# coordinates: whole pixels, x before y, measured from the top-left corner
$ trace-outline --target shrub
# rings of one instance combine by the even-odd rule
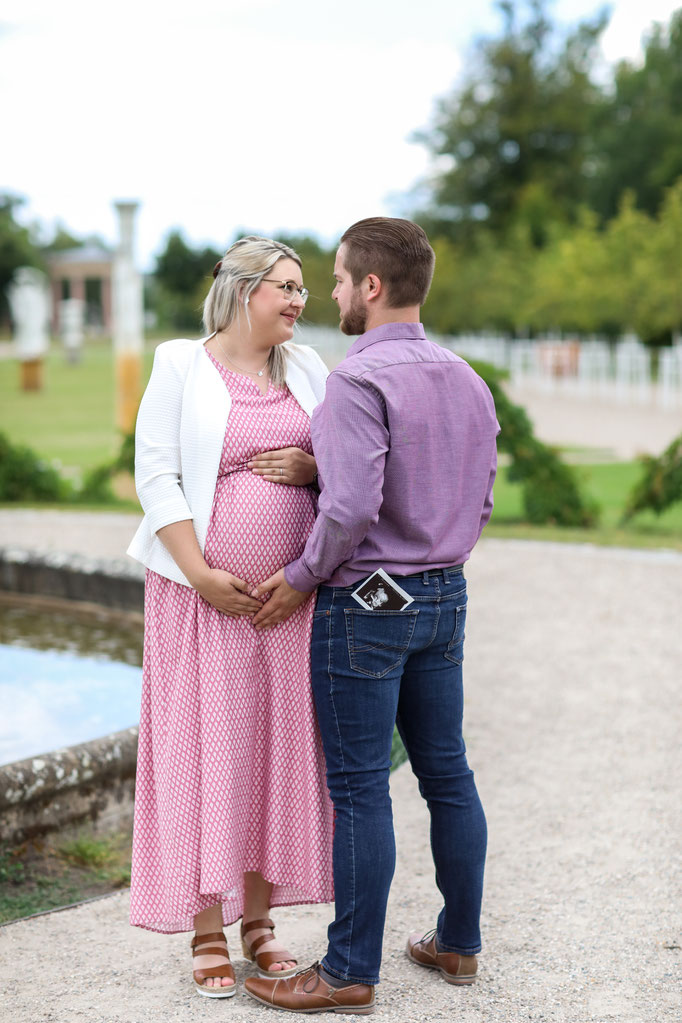
[[[68,500],[72,492],[69,483],[60,477],[60,473],[28,447],[12,444],[4,434],[0,433],[0,501],[10,502],[33,501],[57,501]]]
[[[11,443],[5,435],[0,432],[0,502],[70,502],[106,503],[116,501],[111,486],[111,480],[114,473],[126,471],[134,474],[134,434],[123,436],[120,451],[114,460],[91,469],[84,476],[82,484],[76,488],[63,478],[58,471],[28,447]]]
[[[87,837],[80,837],[60,846],[58,851],[60,856],[67,861],[73,864],[86,867],[99,867],[108,862],[113,857],[108,842]]]
[[[652,510],[658,515],[671,505],[682,500],[682,434],[669,445],[660,457],[644,456],[640,458],[644,471],[643,475],[629,495],[622,521],[626,521],[642,510]]]
[[[114,460],[98,466],[86,473],[82,484],[76,496],[77,501],[104,503],[116,500],[111,487],[112,477],[119,472],[128,472],[134,475],[135,438],[133,433],[123,435],[120,449],[118,454]]]
[[[82,483],[75,496],[78,502],[107,503],[114,500],[114,495],[111,487],[112,465],[107,463],[96,467],[85,473]]]
[[[500,384],[505,373],[486,363],[471,362],[472,367],[485,380],[493,396],[501,429],[498,445],[499,451],[509,453],[511,460],[508,475],[510,480],[521,482],[523,487],[523,505],[526,518],[531,524],[553,524],[570,527],[587,527],[595,525],[598,518],[598,505],[582,494],[577,476],[573,468],[562,461],[556,449],[544,444],[533,435],[532,426],[524,410],[510,401]]]
[[[123,435],[120,450],[113,464],[113,470],[116,472],[125,471],[134,476],[135,448],[135,434],[132,432]]]

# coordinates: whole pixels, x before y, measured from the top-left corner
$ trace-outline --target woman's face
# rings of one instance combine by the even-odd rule
[[[267,273],[265,278],[251,294],[248,309],[253,333],[261,337],[270,344],[280,344],[291,339],[294,332],[294,324],[302,312],[305,304],[299,293],[295,291],[293,297],[287,297],[282,287],[286,282],[293,282],[298,288],[303,286],[301,269],[295,261],[283,256]]]

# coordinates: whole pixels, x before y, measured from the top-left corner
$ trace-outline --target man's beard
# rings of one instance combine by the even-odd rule
[[[361,300],[357,291],[353,290],[351,297],[350,307],[347,313],[341,317],[340,324],[340,330],[345,334],[350,336],[361,335],[366,331],[367,311]]]

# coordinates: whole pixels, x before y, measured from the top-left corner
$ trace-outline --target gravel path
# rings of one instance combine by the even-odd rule
[[[428,821],[408,766],[395,772],[393,789],[399,856],[387,922],[383,981],[378,990],[376,1018],[398,1023],[456,1019],[460,1023],[519,1023],[523,1021],[657,1023],[682,1019],[680,823],[680,623],[682,608],[682,555],[495,540],[482,540],[469,566],[470,607],[466,651],[466,733],[469,751],[488,817],[490,836],[479,981],[471,988],[454,988],[406,961],[402,950],[408,930],[432,927],[439,906],[428,851]],[[128,928],[125,892],[92,904],[0,928],[0,1021],[10,1023],[189,1023],[193,1021],[294,1019],[290,1013],[277,1016],[241,994],[226,1004],[197,998],[190,986],[187,936],[163,937]],[[132,516],[0,511],[0,542],[118,556],[136,518]],[[329,906],[278,910],[279,931],[305,964],[322,953]],[[247,973],[232,927],[229,934],[240,982]]]

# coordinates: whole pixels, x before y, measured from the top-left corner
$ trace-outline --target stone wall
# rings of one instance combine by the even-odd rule
[[[138,729],[131,728],[86,743],[0,766],[0,840],[13,845],[81,823],[94,822],[104,831],[125,825],[132,818]]]
[[[0,841],[14,844],[86,822],[95,822],[102,830],[122,826],[132,817],[137,746],[137,727],[0,767]],[[6,547],[0,549],[0,590],[6,597],[12,594],[58,601],[62,608],[70,604],[81,613],[92,607],[100,616],[103,607],[117,616],[129,613],[138,628],[143,605],[144,583],[141,567],[125,562],[100,561],[76,555],[41,553]]]
[[[19,548],[0,547],[0,590],[20,594],[35,595],[96,604],[108,608],[139,612],[143,610],[144,590],[144,569],[135,563],[123,561],[117,562],[88,558],[81,555],[57,553],[40,553]]]

